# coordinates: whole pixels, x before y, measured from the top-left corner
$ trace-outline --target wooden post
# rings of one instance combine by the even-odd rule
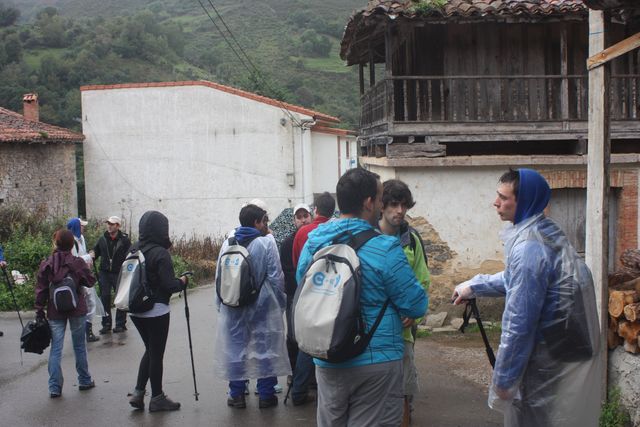
[[[587,180],[586,232],[586,261],[592,273],[596,290],[596,300],[599,318],[601,343],[606,343],[608,323],[607,319],[608,289],[608,211],[610,153],[610,112],[609,79],[610,63],[589,71],[588,159]],[[608,23],[608,16],[604,11],[589,10],[589,54],[593,55],[605,49]],[[601,352],[603,370],[601,374],[601,400],[606,402],[607,360],[607,352],[605,347]]]
[[[561,114],[562,120],[569,120],[569,87],[567,75],[568,75],[568,56],[567,25],[565,22],[561,30],[560,44],[561,66],[561,73],[562,77],[561,88]]]
[[[370,80],[370,87],[376,86],[375,85],[375,65],[372,47],[370,47],[369,50],[369,64],[370,70],[369,68]]]
[[[393,28],[391,23],[387,22],[385,29],[385,104],[385,111],[384,113],[386,122],[388,123],[388,130],[392,132],[393,123],[395,115],[395,103],[394,94],[395,88],[394,81],[390,79],[393,75]]]
[[[364,64],[360,63],[358,64],[359,72],[359,80],[360,96],[364,95],[365,90],[364,75]]]

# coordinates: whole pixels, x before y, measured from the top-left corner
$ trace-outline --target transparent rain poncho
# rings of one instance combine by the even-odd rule
[[[283,316],[286,304],[286,298],[284,292],[284,278],[275,241],[271,235],[257,238],[250,243],[247,248],[253,261],[252,266],[255,279],[263,284],[258,298],[252,305],[236,308],[221,304],[216,296],[218,311],[216,344],[215,349],[216,371],[221,378],[231,381],[289,375],[291,371],[285,343],[286,334]],[[226,240],[219,253],[223,253],[228,245]]]
[[[505,412],[505,426],[597,426],[600,407],[600,384],[602,368],[599,355],[602,350],[592,277],[584,262],[569,243],[565,235],[554,221],[538,214],[504,230],[501,236],[505,246],[505,271],[492,275],[478,275],[458,287],[470,286],[475,297],[505,297],[505,308],[502,320],[502,334],[489,395],[489,407]]]

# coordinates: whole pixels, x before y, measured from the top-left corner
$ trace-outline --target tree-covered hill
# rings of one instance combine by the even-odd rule
[[[206,79],[243,88],[305,106],[340,117],[346,126],[355,127],[358,120],[357,70],[345,67],[338,55],[340,38],[348,18],[353,10],[366,6],[366,0],[211,0],[225,21],[222,23],[208,0],[0,0],[0,106],[20,111],[22,93],[37,92],[40,96],[42,120],[72,128],[79,128],[80,106],[79,86],[87,84]],[[250,73],[248,61],[238,59],[203,9],[201,2],[231,42],[237,41],[242,49],[235,47],[237,54],[246,53],[261,73]],[[225,31],[225,22],[232,33]]]

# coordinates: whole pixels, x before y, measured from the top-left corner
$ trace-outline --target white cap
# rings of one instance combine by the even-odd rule
[[[111,216],[105,221],[109,223],[121,225],[121,219],[117,216]]]
[[[86,226],[88,225],[88,221],[86,221],[80,218],[78,218],[80,222],[81,226]]]
[[[293,212],[294,216],[296,214],[298,210],[303,209],[307,211],[309,213],[311,213],[311,210],[309,206],[305,203],[299,203],[294,207]]]

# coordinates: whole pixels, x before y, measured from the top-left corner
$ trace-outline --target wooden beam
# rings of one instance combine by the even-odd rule
[[[564,121],[569,119],[569,85],[567,76],[568,74],[568,42],[567,38],[568,36],[567,23],[565,23],[561,29],[560,46],[561,75],[563,76],[561,86],[561,117]]]
[[[364,72],[364,64],[360,63],[358,64],[359,74],[359,82],[360,96],[364,95],[365,91]]]
[[[609,220],[608,216],[610,153],[611,149],[610,132],[610,64],[589,70],[589,95],[587,186],[585,259],[593,275],[600,328],[600,343],[606,343],[608,326],[607,306],[608,302],[608,249],[609,245],[608,232]],[[589,53],[592,55],[603,50],[607,43],[609,18],[606,12],[589,10]],[[603,348],[600,352],[601,373],[600,392],[602,402],[606,401],[607,367],[607,351]]]
[[[606,63],[639,47],[640,47],[640,33],[638,33],[621,41],[609,47],[594,54],[590,52],[591,56],[587,59],[587,69],[591,70]]]
[[[370,50],[369,53],[369,65],[370,69],[369,70],[370,82],[370,87],[376,86],[375,85],[375,64],[372,50]]]

